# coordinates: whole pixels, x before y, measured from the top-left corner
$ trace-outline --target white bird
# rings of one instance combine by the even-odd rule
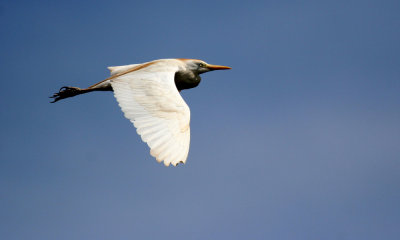
[[[143,141],[147,143],[150,149],[150,153],[159,162],[164,162],[165,166],[169,166],[171,164],[175,166],[181,163],[185,163],[189,152],[190,136],[190,110],[189,108],[179,93],[182,90],[196,87],[201,82],[200,74],[214,70],[232,69],[230,67],[208,64],[202,60],[192,59],[162,59],[140,64],[135,64],[120,66],[108,67],[111,73],[110,77],[85,89],[74,87],[62,87],[59,92],[54,94],[51,98],[54,98],[53,103],[62,99],[93,91],[114,91],[114,95],[126,117],[131,121],[136,128]]]

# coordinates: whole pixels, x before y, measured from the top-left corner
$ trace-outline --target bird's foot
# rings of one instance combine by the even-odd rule
[[[54,94],[49,98],[53,98],[53,101],[50,103],[54,103],[62,99],[63,99],[75,96],[80,94],[83,93],[83,90],[79,88],[75,87],[69,87],[65,86],[61,88],[60,88],[59,92]]]

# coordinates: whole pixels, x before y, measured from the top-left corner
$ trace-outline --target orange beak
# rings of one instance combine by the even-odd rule
[[[218,65],[214,65],[208,64],[206,67],[211,70],[227,70],[232,68],[230,67]]]

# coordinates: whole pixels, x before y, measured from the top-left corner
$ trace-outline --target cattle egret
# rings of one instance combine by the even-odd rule
[[[53,103],[63,99],[94,91],[114,91],[114,95],[118,102],[126,118],[130,120],[136,128],[143,141],[147,143],[150,149],[150,153],[159,162],[164,162],[165,166],[169,166],[171,164],[175,166],[181,163],[185,163],[189,152],[190,136],[190,110],[185,102],[179,93],[182,90],[197,87],[201,80],[199,74],[215,70],[221,70],[232,69],[229,67],[209,64],[201,60],[191,59],[162,59],[140,64],[135,64],[120,66],[108,67],[111,73],[110,77],[85,89],[74,87],[63,87],[50,98],[54,98]]]

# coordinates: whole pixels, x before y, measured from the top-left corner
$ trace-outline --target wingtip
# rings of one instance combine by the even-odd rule
[[[186,165],[185,164],[185,162],[183,161],[179,161],[181,162],[178,162],[174,165],[175,167],[179,165],[180,164]]]
[[[169,167],[170,163],[165,161],[163,162],[166,167]]]

